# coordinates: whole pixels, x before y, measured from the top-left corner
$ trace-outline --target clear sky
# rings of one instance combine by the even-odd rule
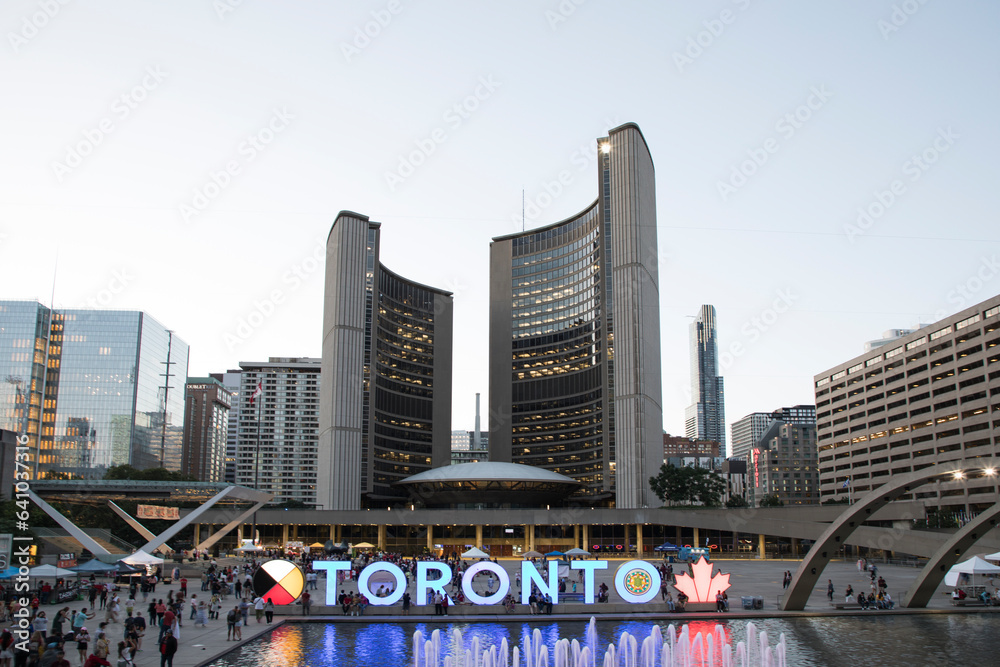
[[[524,189],[528,228],[560,220],[586,207],[597,195],[597,171],[590,152],[609,128],[632,120],[642,128],[656,166],[665,430],[683,434],[683,410],[690,400],[688,324],[702,303],[717,306],[728,419],[813,400],[812,375],[858,354],[885,330],[933,321],[1000,292],[999,169],[1000,4],[986,0],[603,2],[592,0],[480,2],[265,2],[258,0],[99,1],[6,0],[0,8],[0,129],[0,298],[40,298],[61,307],[96,306],[145,310],[189,342],[194,377],[274,356],[320,355],[324,241],[338,210],[354,210],[383,223],[382,260],[393,272],[455,292],[454,428],[472,428],[475,392],[487,393],[488,257],[490,238],[519,230]]]

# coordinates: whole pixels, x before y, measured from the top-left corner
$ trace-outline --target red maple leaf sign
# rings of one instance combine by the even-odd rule
[[[676,576],[675,588],[687,595],[691,602],[715,602],[715,597],[717,593],[726,591],[731,585],[729,581],[731,575],[720,573],[713,575],[713,565],[702,556],[697,563],[692,565],[694,576],[690,576],[686,573],[682,573]]]

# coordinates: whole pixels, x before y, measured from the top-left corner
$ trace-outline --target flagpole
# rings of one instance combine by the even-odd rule
[[[260,394],[258,398],[257,410],[255,468],[254,483],[254,489],[259,491],[259,466],[260,444],[260,432],[261,410],[263,402],[263,397],[262,380],[259,380],[258,389],[260,389]],[[257,533],[256,528],[256,518],[257,512],[255,511],[253,515],[252,533],[251,535],[252,545],[256,546],[256,537]]]

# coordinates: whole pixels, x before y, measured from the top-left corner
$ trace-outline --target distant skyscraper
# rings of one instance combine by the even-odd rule
[[[236,484],[274,493],[274,503],[297,501],[312,506],[317,504],[317,450],[321,360],[312,358],[288,358],[272,357],[266,362],[240,362],[241,379],[236,476]],[[261,391],[250,403],[259,385]]]
[[[356,509],[364,505],[378,507],[407,502],[408,493],[393,485],[408,476],[450,464],[453,310],[452,293],[420,284],[393,273],[379,261],[380,224],[354,213],[340,212],[328,236],[322,354],[323,382],[320,405],[319,482],[317,501],[322,509]]]
[[[540,466],[582,482],[581,500],[630,508],[661,505],[647,483],[662,465],[662,421],[656,211],[653,161],[639,127],[630,123],[611,130],[608,137],[598,139],[597,198],[589,207],[564,221],[541,228],[492,239],[490,258],[490,428],[490,460]]]
[[[816,426],[816,408],[812,405],[798,405],[780,408],[772,412],[760,412],[752,413],[732,423],[732,437],[729,457],[747,460],[751,449],[756,447],[773,422],[778,422],[791,425]]]
[[[234,394],[226,389],[218,380],[210,377],[188,378],[186,393],[185,422],[182,461],[182,472],[204,482],[222,482],[225,474],[225,461],[229,416]]]
[[[230,484],[235,484],[236,474],[236,461],[238,438],[241,391],[240,382],[241,369],[231,369],[223,373],[211,373],[210,376],[222,383],[225,388],[233,394],[233,400],[228,417],[228,426],[223,481]]]
[[[703,305],[690,328],[691,340],[692,396],[694,403],[687,408],[685,416],[685,431],[688,438],[700,440],[713,440],[724,446],[726,441],[723,379],[718,373],[718,358],[715,308],[710,305]]]
[[[162,466],[174,471],[181,471],[184,399],[188,365],[188,344],[144,312],[78,309],[52,310],[35,301],[0,301],[0,428],[19,432],[27,430],[31,471],[40,477],[64,475],[74,478],[101,478],[110,466],[128,464],[140,469]]]

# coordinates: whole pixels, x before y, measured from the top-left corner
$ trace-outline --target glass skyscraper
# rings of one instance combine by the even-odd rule
[[[150,316],[142,312],[79,309],[51,310],[35,301],[0,301],[0,404],[3,429],[28,432],[32,472],[37,477],[101,478],[109,466],[127,464],[139,468],[162,467],[177,471],[181,469],[185,385],[188,371],[188,345]]]
[[[379,260],[380,224],[348,211],[339,213],[328,238],[324,314],[317,503],[322,509],[354,509],[364,506],[382,507],[407,501],[407,491],[393,485],[409,476],[450,463],[453,309],[452,293],[422,285],[390,271]]]
[[[685,420],[686,437],[694,439],[715,441],[725,446],[725,423],[723,378],[718,374],[718,359],[716,321],[716,312],[714,306],[704,304],[690,327],[692,387],[692,396],[694,403],[686,409]]]
[[[578,480],[584,486],[578,494],[579,501],[629,507],[658,506],[647,482],[662,464],[662,425],[656,220],[653,163],[639,127],[627,123],[598,140],[597,199],[586,209],[567,220],[538,229],[492,239],[490,273],[490,459],[542,467]]]

